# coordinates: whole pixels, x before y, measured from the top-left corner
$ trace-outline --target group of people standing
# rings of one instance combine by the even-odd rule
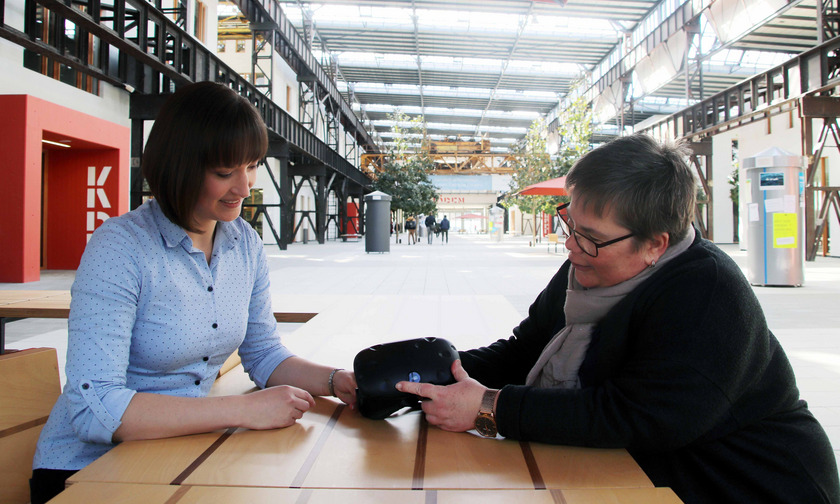
[[[434,235],[439,233],[441,238],[441,243],[448,243],[448,233],[450,226],[450,222],[445,214],[443,218],[438,224],[435,219],[434,215],[430,214],[422,221],[427,231],[426,235],[428,244],[432,244]],[[420,217],[408,216],[405,222],[405,229],[408,234],[407,244],[416,244],[418,241],[417,232],[418,222],[420,222]]]

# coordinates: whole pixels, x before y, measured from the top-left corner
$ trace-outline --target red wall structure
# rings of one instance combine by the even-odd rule
[[[43,267],[51,269],[77,269],[90,232],[106,219],[128,211],[130,129],[29,95],[0,95],[0,110],[4,111],[4,120],[0,122],[0,151],[4,154],[0,164],[6,195],[0,199],[0,238],[4,259],[0,264],[0,282],[27,282],[40,280],[42,241],[44,254]],[[43,140],[53,141],[70,147],[47,144]],[[42,194],[43,198],[43,237],[42,232]]]
[[[346,228],[341,230],[342,234],[355,234],[359,233],[359,212],[358,205],[352,202],[347,204],[347,216],[348,220]]]

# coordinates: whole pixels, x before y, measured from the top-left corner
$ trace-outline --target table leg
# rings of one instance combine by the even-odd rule
[[[6,323],[11,321],[20,320],[20,317],[0,317],[0,355],[4,354],[6,353],[5,344],[5,333]]]

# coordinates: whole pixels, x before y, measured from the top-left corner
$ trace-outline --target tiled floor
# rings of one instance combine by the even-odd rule
[[[452,236],[446,246],[440,243],[408,245],[391,243],[390,253],[365,253],[365,242],[292,244],[286,251],[267,246],[276,310],[299,311],[308,306],[332,314],[329,324],[316,318],[306,324],[279,324],[288,345],[302,355],[323,358],[325,362],[348,366],[357,351],[383,338],[393,340],[432,334],[445,335],[461,349],[509,335],[510,330],[527,312],[528,307],[565,258],[545,243],[529,246],[529,237],[505,237],[500,243],[485,236]],[[837,455],[840,451],[840,258],[819,258],[814,262],[806,262],[804,287],[755,287],[772,329],[783,345],[795,369],[801,394],[830,436]],[[7,344],[10,349],[43,346],[57,347],[61,360],[66,348],[66,321],[28,319],[7,324]],[[0,289],[69,289],[74,275],[67,271],[44,271],[40,281],[26,284],[0,284]],[[744,268],[748,254],[734,245],[721,245]],[[338,341],[328,336],[336,331],[351,335]]]

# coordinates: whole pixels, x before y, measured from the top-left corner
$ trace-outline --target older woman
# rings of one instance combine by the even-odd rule
[[[397,388],[428,398],[422,405],[429,422],[446,430],[465,431],[474,428],[483,435],[579,446],[627,448],[655,485],[671,487],[686,503],[731,502],[795,502],[824,503],[840,501],[837,466],[827,435],[799,397],[792,369],[782,348],[768,328],[760,305],[741,271],[725,253],[698,235],[691,224],[697,186],[680,147],[662,145],[645,136],[636,135],[613,140],[582,157],[566,177],[571,203],[557,208],[566,232],[569,257],[530,308],[528,317],[513,330],[513,336],[479,349],[463,352],[452,368],[458,383],[444,387],[402,381]]]

